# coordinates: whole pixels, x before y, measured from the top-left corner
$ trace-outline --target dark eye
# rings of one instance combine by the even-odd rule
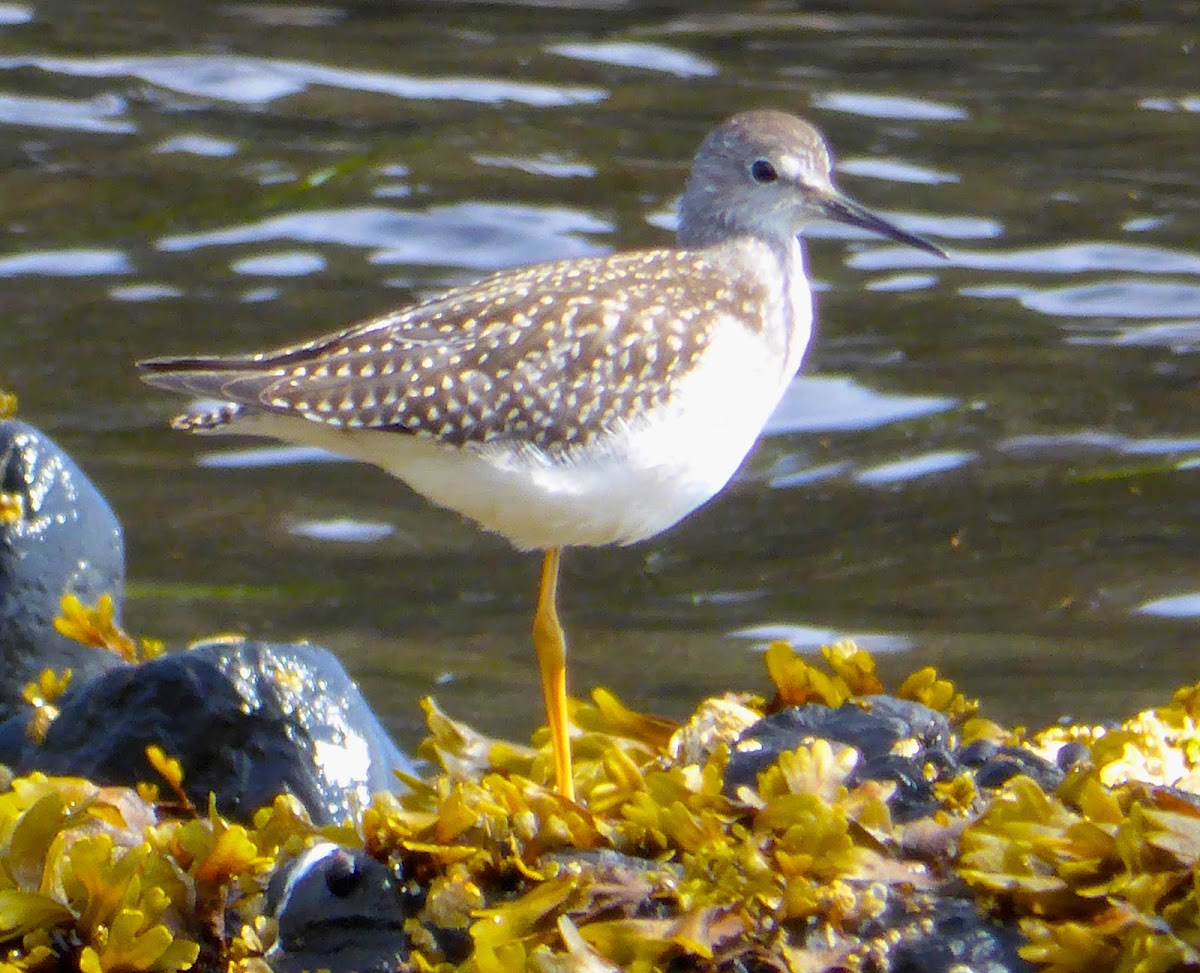
[[[764,159],[758,159],[752,163],[749,170],[752,177],[755,181],[761,184],[771,183],[777,180],[778,176],[776,169],[770,162]]]

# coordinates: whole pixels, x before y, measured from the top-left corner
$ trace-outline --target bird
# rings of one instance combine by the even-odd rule
[[[150,358],[137,363],[142,380],[160,389],[200,397],[199,405],[172,420],[173,428],[197,434],[241,434],[318,447],[380,468],[432,502],[543,558],[532,631],[553,754],[555,790],[567,800],[575,799],[566,696],[566,639],[557,608],[561,551],[567,548],[635,544],[663,533],[716,495],[736,472],[801,365],[812,334],[813,302],[799,234],[813,222],[832,219],[945,258],[942,249],[863,207],[833,186],[831,154],[818,128],[796,116],[776,109],[738,112],[708,132],[695,155],[678,208],[677,245],[553,261],[498,272],[311,340],[247,354]]]

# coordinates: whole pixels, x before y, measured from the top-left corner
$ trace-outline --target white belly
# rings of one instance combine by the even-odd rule
[[[405,433],[359,430],[347,431],[288,416],[257,414],[239,419],[221,431],[257,435],[313,445],[381,467],[436,504],[454,510],[521,549],[636,543],[666,530],[719,492],[738,469],[792,377],[807,338],[782,359],[740,326],[720,327],[701,364],[682,382],[670,403],[652,415],[625,425],[594,446],[555,458],[533,448],[512,451],[507,444],[456,448]]]

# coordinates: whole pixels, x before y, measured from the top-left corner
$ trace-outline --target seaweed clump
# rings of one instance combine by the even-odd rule
[[[265,877],[289,840],[297,850],[308,838],[302,819],[290,813],[286,798],[264,813],[255,830],[228,823],[212,812],[205,816],[173,817],[147,793],[127,788],[98,786],[82,779],[48,777],[37,773],[14,780],[0,798],[0,969],[7,973],[48,969],[64,964],[87,973],[167,973],[196,967],[216,969],[232,953],[226,913],[235,898],[248,901],[261,892]],[[281,816],[289,822],[286,838],[277,823]]]
[[[77,968],[84,973],[169,973],[185,969],[226,970],[230,964],[261,953],[262,921],[256,930],[253,917],[262,913],[267,883],[277,864],[322,837],[297,801],[284,795],[257,813],[251,828],[226,820],[211,801],[206,813],[195,807],[182,788],[184,771],[178,761],[151,745],[145,755],[161,779],[135,787],[103,786],[78,777],[51,777],[38,771],[19,778],[0,765],[0,973]],[[105,597],[91,608],[66,595],[54,626],[63,634],[136,663],[157,657],[162,645],[149,639],[136,642],[115,622],[112,598]],[[35,742],[58,715],[57,702],[71,683],[70,669],[60,675],[46,669],[23,693],[33,710],[25,731]],[[346,828],[326,829],[338,840],[345,840]],[[243,912],[249,924],[243,930],[239,923]]]
[[[407,969],[422,971],[662,971],[889,970],[946,930],[974,921],[979,938],[1013,943],[1013,961],[1055,971],[1112,970],[1159,973],[1200,963],[1199,685],[1179,691],[1169,704],[1113,727],[1056,727],[1032,738],[979,717],[977,705],[931,669],[921,669],[887,695],[870,656],[847,642],[822,649],[822,664],[806,661],[780,643],[765,655],[774,695],[730,694],[705,701],[684,725],[634,712],[604,689],[571,706],[578,804],[554,794],[546,729],[527,746],[487,737],[424,702],[429,732],[421,753],[441,770],[427,779],[408,778],[406,794],[379,793],[352,826],[314,828],[293,800],[282,796],[243,827],[189,805],[179,785],[186,770],[160,752],[149,757],[167,787],[103,788],[75,779],[20,778],[0,795],[0,970],[44,970],[65,958],[85,971],[266,970],[278,948],[278,925],[267,896],[267,876],[320,839],[367,852],[403,884]],[[739,777],[730,766],[765,747],[760,727],[779,714],[803,711],[802,727],[861,725],[855,713],[873,714],[886,729],[880,753],[811,728]],[[125,645],[98,615],[74,613],[76,635]],[[39,698],[53,696],[57,683],[47,680]]]
[[[741,733],[770,712],[798,705],[835,707],[882,692],[870,656],[847,643],[824,649],[827,670],[808,664],[781,643],[769,649],[767,661],[777,691],[774,700],[738,694],[707,701],[685,726],[634,713],[602,689],[572,709],[578,806],[548,791],[545,748],[524,748],[483,737],[425,703],[431,734],[423,749],[445,772],[402,797],[380,795],[362,819],[367,846],[376,855],[400,855],[409,874],[427,891],[421,913],[409,923],[418,968],[474,971],[586,969],[669,970],[800,969],[869,964],[863,933],[904,907],[896,891],[912,902],[936,898],[947,882],[928,861],[903,853],[904,841],[916,832],[893,821],[888,802],[892,784],[853,776],[858,757],[854,748],[814,737],[777,756],[750,787],[730,788],[726,772]],[[939,707],[958,726],[968,726],[976,707],[930,670],[922,670],[897,689],[897,697]],[[932,831],[955,835],[976,794],[952,782]],[[950,850],[951,841],[926,834],[923,841]]]
[[[24,500],[21,494],[12,492],[0,491],[0,525],[18,523],[24,515]],[[16,395],[0,389],[0,422],[12,418],[16,415],[18,401]]]
[[[1017,920],[1028,941],[1021,955],[1044,969],[1062,973],[1102,970],[1153,972],[1200,967],[1200,684],[1178,690],[1168,705],[1141,713],[1116,727],[1055,727],[1033,738],[1030,747],[1048,753],[1082,745],[1089,757],[1072,771],[1054,793],[1044,793],[1027,778],[1018,776],[1002,789],[961,836],[954,867],[986,907]]]

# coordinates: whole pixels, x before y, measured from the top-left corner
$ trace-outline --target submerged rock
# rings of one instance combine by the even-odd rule
[[[125,566],[122,529],[109,504],[78,466],[53,440],[31,425],[15,419],[1,419],[0,424],[0,722],[25,708],[21,690],[46,667],[58,671],[72,668],[80,681],[122,664],[117,657],[82,645],[60,635],[53,626],[64,594],[75,594],[81,601],[94,602],[106,594],[113,597],[118,615],[124,588]]]
[[[27,740],[15,764],[18,771],[80,776],[99,783],[131,785],[160,778],[145,756],[146,746],[155,745],[184,768],[183,788],[195,806],[205,808],[211,791],[222,814],[244,821],[282,792],[297,797],[316,823],[343,821],[367,805],[375,791],[396,789],[395,770],[413,774],[413,763],[397,748],[335,656],[318,646],[221,640],[198,644],[188,650],[110,671],[66,694],[40,745]]]

